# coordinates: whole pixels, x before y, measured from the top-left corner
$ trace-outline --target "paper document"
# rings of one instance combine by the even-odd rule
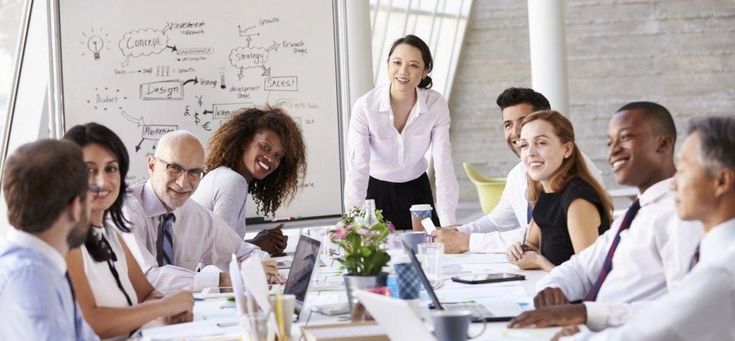
[[[431,219],[431,217],[429,217],[422,220],[421,223],[427,233],[427,234],[431,235],[436,229],[436,228]]]

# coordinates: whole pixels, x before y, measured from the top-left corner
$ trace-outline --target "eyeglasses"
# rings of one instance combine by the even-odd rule
[[[175,163],[171,163],[161,159],[157,157],[153,157],[158,161],[166,165],[166,169],[168,174],[173,177],[176,178],[180,177],[186,171],[187,177],[190,181],[198,181],[202,179],[205,174],[204,170],[200,168],[186,169],[179,165]]]

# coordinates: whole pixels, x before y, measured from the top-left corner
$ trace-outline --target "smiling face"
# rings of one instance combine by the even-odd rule
[[[663,162],[661,155],[657,153],[658,145],[651,122],[645,119],[643,112],[637,109],[636,110],[624,111],[615,114],[609,123],[608,136],[608,161],[612,169],[617,182],[622,185],[634,186],[640,189],[644,189],[659,181],[658,174]]]
[[[520,156],[520,146],[517,144],[520,138],[521,126],[523,119],[534,111],[532,105],[525,103],[509,106],[502,110],[504,136],[509,147],[518,156]]]
[[[87,145],[82,148],[84,160],[88,170],[89,182],[96,184],[97,190],[88,192],[90,209],[92,217],[99,216],[106,210],[110,208],[119,195],[120,191],[121,176],[119,168],[119,161],[113,152],[109,149],[97,143],[93,143]]]
[[[561,165],[565,158],[571,154],[573,147],[572,142],[563,143],[555,133],[552,124],[543,120],[538,119],[527,123],[522,127],[519,141],[520,147],[521,158],[526,168],[528,176],[535,181],[541,182],[546,191],[550,191],[549,184],[550,179]]]
[[[242,158],[242,173],[249,182],[253,179],[262,180],[276,170],[279,166],[284,156],[285,152],[280,137],[274,131],[265,129],[258,131],[245,149]]]
[[[201,178],[193,174],[200,174],[204,164],[204,151],[200,142],[193,136],[186,134],[173,136],[165,140],[162,138],[156,151],[156,155],[148,158],[148,168],[151,185],[156,195],[166,207],[170,211],[182,206],[197,188]]]
[[[391,85],[391,90],[396,91],[413,91],[419,84],[423,78],[427,75],[429,71],[423,61],[421,51],[417,48],[411,45],[405,44],[398,44],[389,57],[387,74]]]

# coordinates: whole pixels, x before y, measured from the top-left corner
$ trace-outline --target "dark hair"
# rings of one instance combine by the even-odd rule
[[[594,178],[591,172],[586,165],[581,151],[576,144],[574,131],[572,123],[568,119],[558,112],[553,110],[541,110],[533,113],[525,117],[522,122],[522,127],[532,121],[541,120],[546,121],[552,125],[554,133],[562,143],[572,142],[573,146],[573,150],[570,156],[562,161],[561,165],[551,176],[550,183],[553,191],[558,191],[566,187],[569,182],[575,178],[579,178],[589,184],[600,199],[603,210],[607,217],[607,221],[611,221],[611,215],[613,210],[612,201],[604,187]],[[527,196],[529,202],[535,205],[542,190],[541,184],[527,176],[529,182]],[[600,220],[605,221],[602,216],[601,215]]]
[[[125,146],[119,137],[111,130],[105,126],[92,122],[82,125],[77,125],[69,129],[66,133],[63,138],[73,142],[82,147],[92,144],[98,144],[106,148],[112,152],[117,159],[120,177],[120,189],[117,197],[111,206],[105,210],[105,216],[109,216],[116,227],[121,231],[127,233],[131,231],[127,224],[131,223],[124,216],[122,212],[122,208],[127,189],[127,185],[125,180],[129,167],[129,156]],[[100,240],[96,236],[93,229],[89,229],[88,237],[85,243],[87,250],[95,261],[103,261],[110,259],[111,255],[107,247],[103,245]]]
[[[496,99],[496,104],[503,110],[508,107],[509,107],[521,104],[527,104],[532,106],[533,111],[548,110],[551,108],[549,101],[544,95],[529,88],[511,87],[504,90]]]
[[[63,211],[74,199],[79,198],[85,200],[89,186],[87,176],[86,168],[80,148],[71,142],[47,139],[43,139],[38,141],[22,145],[7,159],[4,171],[3,190],[7,206],[9,223],[17,229],[30,233],[40,233],[49,229]]]
[[[401,44],[406,44],[412,46],[416,48],[421,52],[422,58],[428,73],[433,69],[433,61],[432,56],[430,50],[428,46],[423,40],[418,37],[414,35],[409,34],[394,41],[389,51],[388,56],[388,62],[390,59],[390,57],[397,46]],[[424,77],[418,85],[418,88],[429,89],[433,86],[431,77],[427,75],[428,76]]]
[[[208,155],[205,164],[206,171],[211,171],[218,167],[225,166],[237,172],[242,173],[242,159],[245,149],[252,141],[256,133],[262,130],[271,130],[279,136],[284,147],[284,154],[278,168],[262,180],[254,179],[248,185],[248,191],[256,202],[258,212],[269,213],[273,214],[281,205],[292,200],[299,187],[299,179],[305,176],[307,166],[306,161],[306,150],[301,131],[299,127],[290,116],[281,109],[267,107],[261,110],[257,108],[241,109],[232,113],[231,118],[222,124],[210,138]]]
[[[706,170],[710,175],[721,167],[725,167],[735,171],[735,130],[735,117],[731,116],[713,116],[709,117],[699,117],[691,119],[687,130],[688,135],[697,133],[700,143],[699,156]]]
[[[631,102],[623,106],[616,111],[616,113],[624,111],[639,110],[643,113],[644,117],[654,123],[654,126],[657,132],[661,134],[671,136],[673,140],[672,144],[675,143],[677,137],[677,133],[675,124],[671,114],[665,107],[657,103],[645,101],[640,101],[636,102]]]

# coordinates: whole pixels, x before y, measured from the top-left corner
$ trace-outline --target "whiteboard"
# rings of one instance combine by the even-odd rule
[[[55,2],[59,53],[57,70],[60,81],[59,97],[63,129],[92,121],[107,125],[121,137],[132,157],[128,183],[136,183],[146,178],[145,161],[162,135],[175,129],[185,129],[197,135],[206,146],[210,135],[236,108],[269,105],[284,108],[302,128],[307,149],[308,170],[302,187],[290,205],[279,210],[274,217],[322,217],[340,214],[342,209],[341,183],[343,176],[341,156],[340,85],[336,10],[334,1],[238,0],[221,1],[201,0],[66,0]],[[255,216],[256,207],[249,197],[247,210],[249,218]]]

